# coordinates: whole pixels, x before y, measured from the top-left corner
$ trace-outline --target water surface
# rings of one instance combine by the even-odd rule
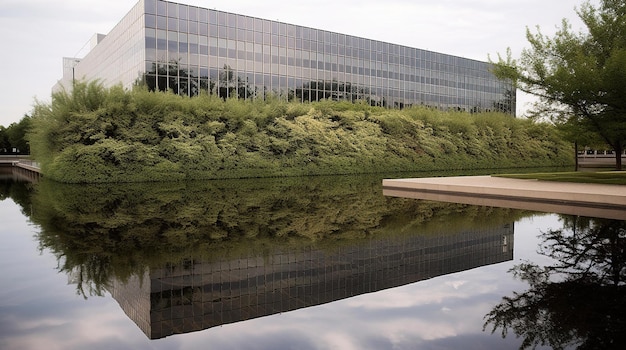
[[[517,348],[525,341],[574,347],[584,343],[599,344],[602,337],[606,349],[622,342],[619,330],[623,328],[623,270],[624,222],[566,216],[517,210],[383,197],[379,177],[333,177],[226,181],[190,183],[90,186],[71,186],[45,182],[30,185],[7,176],[0,180],[0,234],[4,243],[0,249],[0,348],[5,349],[200,349],[429,349],[452,348],[474,349]],[[602,296],[593,308],[562,307],[565,303],[583,305],[589,295]],[[536,311],[532,317],[519,311],[524,307]],[[548,327],[531,327],[539,321]],[[508,330],[506,338],[501,336],[503,326]],[[574,259],[584,265],[569,264]]]

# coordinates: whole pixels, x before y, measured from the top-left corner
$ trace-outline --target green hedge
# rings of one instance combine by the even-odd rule
[[[572,146],[562,140],[552,126],[495,113],[472,114],[457,112],[447,112],[421,107],[393,110],[356,103],[326,101],[308,104],[294,103],[272,99],[263,101],[223,100],[215,96],[183,97],[169,93],[150,92],[140,89],[127,91],[119,87],[107,89],[95,83],[77,83],[73,93],[53,93],[51,103],[38,103],[35,107],[29,139],[32,155],[40,163],[45,176],[60,182],[75,183],[127,182],[197,179],[210,179],[415,171],[556,166],[570,165],[574,163]]]

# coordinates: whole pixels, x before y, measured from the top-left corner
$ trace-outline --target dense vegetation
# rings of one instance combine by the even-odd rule
[[[120,87],[106,89],[95,83],[78,83],[72,93],[62,92],[53,94],[51,104],[40,103],[35,106],[29,138],[32,156],[39,162],[46,177],[69,183],[126,182],[197,179],[208,179],[366,173],[397,171],[415,171],[568,165],[574,163],[572,147],[560,139],[555,129],[549,126],[494,113],[472,114],[457,112],[445,112],[421,107],[393,110],[361,104],[326,101],[309,104],[292,103],[276,100],[261,101],[225,100],[215,96],[183,97],[174,94],[141,90],[126,91]]]
[[[30,152],[29,145],[25,138],[29,130],[31,117],[26,115],[18,122],[11,123],[8,127],[0,126],[0,154],[29,154]]]

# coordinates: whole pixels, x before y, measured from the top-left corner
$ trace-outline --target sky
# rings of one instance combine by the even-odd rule
[[[337,32],[484,61],[490,56],[495,59],[498,53],[504,54],[509,47],[517,58],[523,49],[529,46],[525,36],[527,27],[534,31],[537,25],[547,36],[555,33],[563,18],[567,18],[576,30],[582,28],[575,10],[584,0],[561,0],[557,1],[535,0],[343,0],[292,1],[273,0],[178,0],[182,3]],[[36,101],[49,102],[51,88],[62,75],[62,57],[82,57],[87,52],[89,39],[96,33],[108,33],[135,4],[135,0],[3,0],[0,9],[0,66],[5,67],[0,92],[0,125],[6,126],[18,121],[26,114],[30,114]],[[518,116],[523,114],[529,98],[518,94]]]

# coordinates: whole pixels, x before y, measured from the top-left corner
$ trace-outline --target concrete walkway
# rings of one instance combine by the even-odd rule
[[[598,184],[587,184],[517,179],[486,176],[463,176],[455,177],[420,178],[408,179],[383,179],[383,194],[389,196],[414,198],[450,202],[531,210],[576,215],[626,220],[626,186]]]
[[[42,173],[38,163],[24,158],[14,157],[10,158],[6,156],[0,156],[0,165],[9,165],[15,167],[21,168],[38,174]]]

